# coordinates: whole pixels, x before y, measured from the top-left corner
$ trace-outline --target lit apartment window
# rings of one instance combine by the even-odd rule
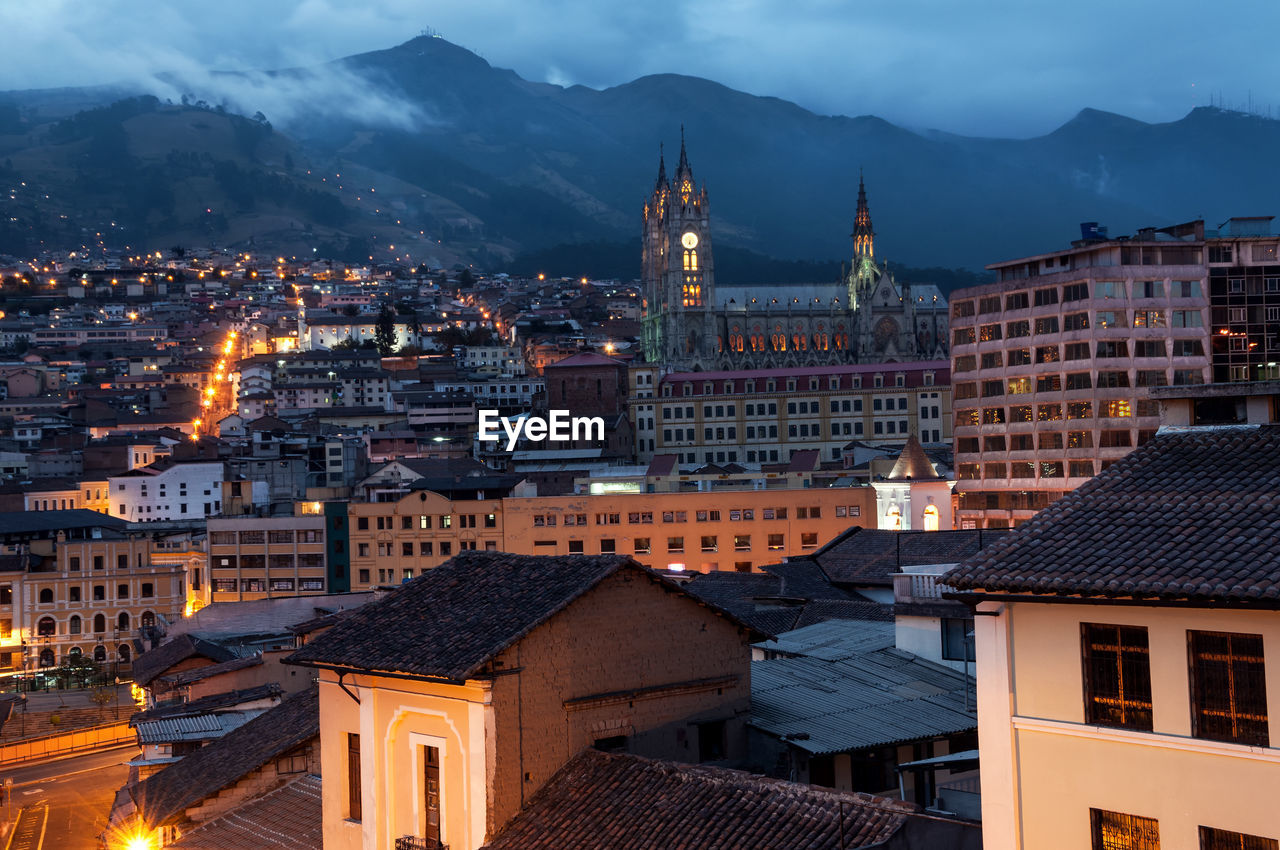
[[[1152,731],[1152,705],[1149,649],[1147,628],[1084,623],[1081,627],[1085,710],[1085,719],[1088,724]]]
[[[1193,735],[1200,738],[1267,747],[1269,739],[1262,635],[1188,631],[1191,670]]]
[[[1158,821],[1154,819],[1090,808],[1093,850],[1160,850]]]

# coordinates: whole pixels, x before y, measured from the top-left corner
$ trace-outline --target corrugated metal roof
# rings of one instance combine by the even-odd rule
[[[895,623],[890,621],[850,620],[827,620],[780,634],[773,640],[757,644],[758,648],[792,655],[800,655],[831,661],[849,658],[871,651],[893,646],[895,638]]]
[[[890,647],[839,660],[824,660],[812,657],[787,658],[752,662],[752,726],[816,755],[871,748],[976,729],[973,688],[962,673]],[[966,687],[969,691],[966,711]]]
[[[160,719],[141,723],[136,726],[136,730],[140,744],[152,744],[185,741],[197,741],[219,738],[263,713],[265,709],[240,712],[232,712]]]

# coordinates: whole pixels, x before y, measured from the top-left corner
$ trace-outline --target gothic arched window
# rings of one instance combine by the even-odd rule
[[[686,249],[683,254],[683,269],[686,271],[698,271],[698,257],[696,249]]]

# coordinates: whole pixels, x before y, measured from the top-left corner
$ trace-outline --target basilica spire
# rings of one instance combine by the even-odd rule
[[[664,157],[663,145],[660,141],[660,158],[658,175],[656,183],[656,188],[662,188],[667,182]]]
[[[851,235],[854,242],[854,253],[855,259],[861,258],[874,259],[874,232],[868,205],[862,173],[860,168],[857,202],[854,229]]]
[[[681,147],[679,161],[676,174],[676,179],[679,180],[683,177],[692,177],[692,172],[688,162],[685,144],[684,128],[681,124]]]

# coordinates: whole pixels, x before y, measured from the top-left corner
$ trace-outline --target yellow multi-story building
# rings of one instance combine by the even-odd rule
[[[151,535],[120,533],[103,527],[96,538],[67,540],[64,536],[31,549],[44,549],[46,553],[29,553],[23,569],[0,574],[0,667],[30,670],[54,667],[73,655],[83,655],[101,663],[130,664],[136,651],[135,642],[181,617],[186,601],[185,564],[151,562]]]
[[[1269,714],[1280,711],[1280,676],[1265,667],[1280,656],[1280,570],[1274,529],[1280,521],[1280,428],[1248,426],[1164,433],[1042,512],[1030,526],[991,545],[945,577],[975,608],[983,836],[985,850],[1037,850],[1041,848],[1257,850],[1280,847],[1280,820],[1275,812],[1274,790],[1280,781],[1280,733],[1270,730]]]
[[[24,509],[28,511],[44,511],[85,509],[109,514],[109,489],[107,480],[103,479],[97,480],[87,479],[79,481],[59,479],[60,484],[50,487],[34,486],[27,488],[23,498]]]

